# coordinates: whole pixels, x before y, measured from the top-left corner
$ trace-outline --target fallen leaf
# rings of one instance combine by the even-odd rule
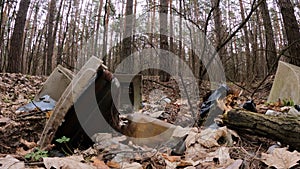
[[[1,169],[25,169],[25,165],[24,162],[22,162],[13,157],[9,155],[8,155],[4,158],[0,158],[0,165]]]
[[[278,169],[287,169],[299,164],[300,163],[296,163],[300,160],[300,153],[295,150],[296,151],[291,152],[286,149],[288,148],[275,148],[271,154],[262,153],[262,155],[261,160],[266,164],[269,166],[272,166]]]
[[[170,156],[167,154],[163,153],[162,156],[163,157],[165,157],[163,158],[171,162],[179,162],[181,160],[181,156]]]
[[[6,124],[10,121],[12,120],[9,118],[2,117],[1,119],[0,117],[0,126],[4,126]]]
[[[37,146],[37,143],[33,142],[29,142],[21,138],[20,141],[20,142],[26,146],[27,148],[31,149]]]
[[[182,168],[190,166],[194,166],[193,165],[191,162],[185,161],[180,161],[179,165],[178,163],[177,166],[178,168]]]
[[[177,164],[180,162],[171,162],[167,160],[165,160],[166,165],[166,169],[173,169],[177,167]]]
[[[185,144],[186,142],[186,147],[190,147],[191,145],[195,144],[197,140],[199,137],[199,135],[198,130],[193,128],[194,129],[191,129],[186,139]]]
[[[117,168],[117,169],[121,168],[120,164],[116,162],[112,161],[108,161],[106,164],[108,167],[113,168]]]
[[[47,169],[55,168],[66,169],[73,169],[77,168],[84,169],[97,169],[96,167],[80,162],[84,160],[82,156],[69,156],[71,157],[60,158],[56,157],[52,158],[43,158],[43,160],[44,164]]]
[[[124,169],[143,169],[142,165],[136,162],[132,163],[129,163],[125,162],[123,163],[121,168]]]
[[[33,150],[34,149],[30,149],[26,151],[22,148],[24,147],[20,147],[16,149],[16,154],[21,156],[25,156],[27,154],[32,152]]]
[[[207,157],[208,150],[199,144],[195,144],[195,145],[188,147],[186,151],[185,152],[185,159],[190,159],[194,161],[201,159],[205,159],[203,158]]]
[[[236,160],[230,165],[225,169],[239,169],[243,162],[243,160],[239,159],[237,160]]]
[[[233,163],[234,160],[230,158],[229,152],[229,148],[227,147],[222,147],[218,148],[216,151],[209,153],[208,154],[206,160],[207,161],[214,161],[214,159],[218,159],[219,165],[219,166],[224,168],[225,167]]]
[[[101,160],[96,157],[92,157],[91,160],[92,162],[93,160],[93,166],[94,166],[98,169],[109,169],[109,167],[104,163],[105,162]]]
[[[218,141],[221,137],[226,139],[227,142],[232,142],[231,134],[228,131],[227,127],[223,127],[216,129],[208,128],[204,130],[197,136],[196,137],[198,138],[197,141],[199,143],[205,147],[208,148],[219,146]]]

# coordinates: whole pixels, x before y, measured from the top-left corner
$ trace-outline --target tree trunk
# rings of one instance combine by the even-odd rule
[[[108,0],[106,0],[105,7],[104,21],[103,22],[104,27],[103,36],[103,44],[102,55],[104,63],[105,65],[106,63],[106,56],[105,58],[107,51],[107,36],[109,19],[110,11],[110,7],[109,5],[110,1]]]
[[[60,38],[59,43],[57,55],[57,62],[58,64],[62,64],[63,62],[62,56],[63,54],[64,46],[67,35],[67,33],[69,30],[69,18],[72,6],[71,3],[73,2],[70,0],[69,3],[68,10],[66,16],[67,16],[65,22],[66,20],[66,24],[65,28],[66,27],[64,31],[63,29],[63,35],[61,39]],[[60,23],[63,24],[63,22]]]
[[[9,51],[8,62],[7,72],[14,72],[18,73],[21,72],[21,55],[23,43],[22,38],[23,40],[24,31],[26,20],[28,9],[30,4],[30,0],[21,0],[19,8],[15,22],[14,30],[11,38],[10,49]]]
[[[247,74],[246,74],[248,81],[249,83],[251,79],[252,79],[253,70],[251,70],[252,66],[251,61],[250,46],[249,48],[250,43],[249,38],[247,26],[245,25],[243,28],[245,44],[245,48],[246,62],[246,67],[247,65],[246,70]],[[239,0],[239,2],[241,13],[242,19],[244,22],[245,18],[245,13],[243,5],[243,1],[241,0]]]
[[[63,5],[64,0],[60,0],[60,3],[58,11],[56,16],[55,23],[54,31],[53,36],[53,41],[55,45],[56,40],[56,36],[58,31],[58,27],[61,20],[60,18],[61,14],[61,12]],[[57,54],[56,57],[56,65],[61,64],[57,62],[58,58]]]
[[[122,47],[121,61],[124,61],[125,58],[129,59],[128,61],[127,59],[127,64],[124,65],[126,66],[122,68],[125,74],[126,73],[131,73],[133,70],[133,65],[134,61],[129,58],[126,57],[129,57],[131,55],[132,51],[132,40],[133,22],[133,15],[132,17],[133,11],[133,0],[127,0],[125,14],[126,18],[125,19],[125,25]]]
[[[168,0],[160,0],[160,9],[159,13],[160,27],[160,50],[161,48],[160,55],[160,62],[159,60],[160,66],[160,81],[164,82],[168,82],[170,79],[170,74],[165,71],[168,71],[170,68],[170,64],[167,57],[167,51],[169,51],[168,38],[167,34],[168,30],[168,23],[167,19],[168,9]]]
[[[47,43],[48,47],[47,48],[47,62],[46,75],[50,75],[50,74],[52,71],[52,62],[54,46],[54,40],[53,36],[54,30],[53,32],[55,18],[56,8],[56,0],[51,0],[49,4],[49,9],[48,16],[49,14],[48,22],[48,26]]]
[[[182,20],[182,16],[180,14],[179,23],[179,42],[178,47],[179,45],[178,54],[179,58],[181,59],[179,63],[178,64],[178,74],[179,76],[179,71],[182,69],[184,61],[184,55],[182,53],[182,45],[183,47],[182,40],[183,36],[182,35],[182,22],[183,24]],[[179,0],[179,10],[181,14],[183,11],[183,7],[182,0]]]
[[[295,16],[293,6],[290,0],[278,0],[278,4],[280,8],[283,19],[285,29],[288,42],[288,45],[292,47],[289,48],[289,61],[290,63],[295,65],[300,66],[300,34],[298,25],[297,20]]]
[[[266,40],[265,38],[266,49],[265,53],[267,64],[268,72],[270,72],[274,73],[277,67],[276,49],[275,45],[273,29],[272,27],[271,20],[267,4],[266,0],[263,0],[263,1],[261,5],[261,10],[260,10],[262,15],[265,32]],[[271,68],[274,67],[274,69]]]
[[[220,4],[220,0],[211,0],[211,3],[214,9],[214,13],[213,17],[214,25],[215,30],[214,31],[215,34],[217,47],[215,48],[219,48],[219,47],[223,41],[223,39],[222,35],[224,34],[223,28],[221,11],[219,6]],[[224,55],[226,50],[224,49],[226,48],[222,48],[218,53],[220,58],[223,64],[224,62],[225,64],[225,57]]]
[[[294,149],[300,150],[300,118],[295,116],[285,117],[270,116],[251,112],[242,110],[232,110],[224,114],[223,119],[224,124],[229,127],[241,133],[247,133],[264,136],[281,142],[288,145]]]
[[[97,48],[99,48],[98,44],[99,40],[98,41],[99,37],[100,27],[101,16],[103,5],[103,0],[100,0],[99,2],[99,6],[97,18],[96,28],[96,32],[94,46],[94,54],[96,57],[100,57],[99,54],[100,56],[100,52],[98,51],[101,51]]]
[[[150,8],[152,8],[151,24],[149,25],[150,27],[150,31],[152,34],[150,36],[150,44],[156,46],[154,43],[155,39],[156,39],[154,34],[153,33],[155,29],[155,26],[156,22],[155,24],[156,12],[156,8],[154,7],[156,4],[156,0],[150,0]],[[156,70],[152,69],[149,69],[149,74],[152,75],[158,75],[159,72],[155,69]],[[156,55],[154,54],[156,53],[151,50],[150,54],[152,55],[150,56],[154,55]],[[155,62],[160,62],[157,60],[155,60]]]

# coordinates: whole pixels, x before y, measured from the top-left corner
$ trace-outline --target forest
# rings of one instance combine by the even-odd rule
[[[251,83],[272,74],[276,71],[278,60],[283,60],[296,65],[300,65],[298,50],[299,46],[299,1],[281,0],[267,1],[263,0],[243,1],[218,0],[204,1],[188,0],[184,1],[180,0],[174,1],[163,0],[157,1],[153,0],[141,1],[136,0],[120,1],[101,0],[97,1],[69,1],[65,0],[55,1],[37,1],[33,0],[11,1],[1,0],[0,57],[0,72],[11,72],[38,75],[49,75],[56,66],[60,64],[72,70],[93,55],[102,59],[112,73],[121,61],[132,53],[142,53],[144,49],[154,48],[166,49],[182,59],[192,70],[196,78],[203,78],[204,67],[199,58],[192,49],[197,47],[184,46],[182,38],[195,39],[195,33],[203,34],[208,40],[218,53],[226,73],[227,80]],[[170,37],[160,36],[153,33],[155,29],[168,32]],[[141,59],[153,56],[145,54],[139,54],[140,60],[134,61],[135,65],[140,65]],[[190,22],[192,30],[186,30],[185,22]],[[159,13],[165,13],[166,17],[160,17]],[[132,37],[124,38],[125,34]],[[149,32],[143,34],[138,32]]]
[[[293,169],[300,168],[300,4],[298,0],[107,0],[0,0],[0,168],[8,169],[47,168],[71,168],[94,169],[123,168],[138,169],[165,168],[169,169],[180,168],[194,169],[203,168],[245,169],[260,168]]]

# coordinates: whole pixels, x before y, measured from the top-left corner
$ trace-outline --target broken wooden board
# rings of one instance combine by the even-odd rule
[[[270,103],[271,102],[275,102],[279,100],[277,99],[285,100],[283,99],[293,100],[295,104],[300,104],[300,67],[294,66],[296,65],[289,64],[285,62],[279,61],[278,68],[276,73],[274,82],[269,96],[267,101]]]
[[[75,102],[83,92],[84,90],[89,84],[91,80],[95,75],[99,66],[103,63],[102,61],[95,57],[91,57],[87,62],[76,75],[63,93],[56,105],[54,110],[52,114],[47,122],[42,134],[39,143],[40,148],[44,148],[49,145],[52,141],[59,127],[63,122],[66,115],[69,110],[74,104]],[[72,125],[68,127],[72,128]]]
[[[45,95],[49,95],[50,97],[56,101],[58,101],[61,96],[65,90],[71,82],[74,76],[72,72],[69,70],[60,65],[58,65],[50,75],[47,79],[42,88],[37,95],[36,95],[34,99],[35,101],[39,101],[39,97],[40,98]]]

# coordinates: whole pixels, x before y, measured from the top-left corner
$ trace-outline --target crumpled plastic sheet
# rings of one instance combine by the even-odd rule
[[[49,95],[45,95],[43,96],[38,100],[40,101],[33,101],[21,107],[16,111],[19,112],[28,112],[32,111],[37,108],[38,109],[42,111],[48,111],[53,110],[56,104],[56,101],[52,99]]]

